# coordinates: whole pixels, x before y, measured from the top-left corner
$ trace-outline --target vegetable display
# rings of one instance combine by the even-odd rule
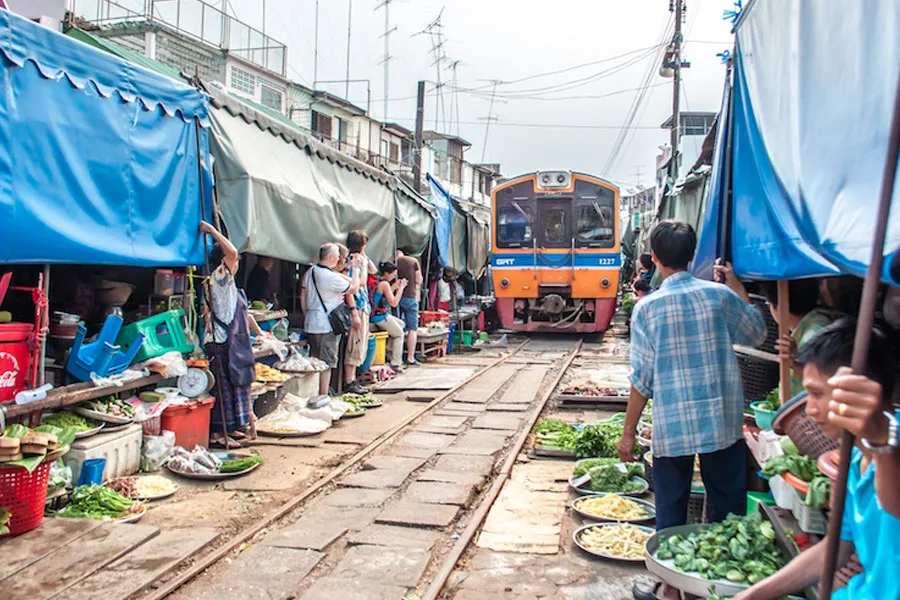
[[[816,461],[808,457],[796,455],[783,455],[781,456],[773,457],[768,460],[762,471],[763,475],[767,477],[772,477],[776,475],[781,475],[786,472],[791,473],[805,482],[810,482],[819,473]]]
[[[831,482],[830,478],[824,475],[816,475],[809,484],[809,488],[804,503],[811,508],[822,508],[829,505],[831,489]]]
[[[60,517],[90,519],[118,519],[140,513],[143,509],[143,504],[136,502],[109,488],[94,484],[76,487],[71,494],[69,503],[55,514]]]
[[[625,413],[618,413],[609,418],[586,426],[580,429],[570,424],[554,419],[543,419],[536,425],[537,444],[543,446],[549,446],[572,452],[579,458],[613,457],[617,456],[616,445],[623,432]]]
[[[696,572],[704,579],[725,579],[729,581],[751,585],[773,574],[785,564],[782,554],[775,545],[775,532],[771,523],[762,519],[759,513],[744,517],[729,515],[724,522],[712,525],[688,536],[672,535],[663,539],[657,552],[657,558],[661,560],[673,560],[675,569],[687,573]]]
[[[631,560],[638,560],[644,557],[646,550],[646,542],[652,535],[646,531],[630,524],[619,523],[615,525],[590,527],[581,532],[578,536],[578,540],[582,546],[590,551],[616,558]]]
[[[577,463],[573,471],[573,476],[578,477],[585,475],[594,467],[619,464],[619,458],[611,457],[609,458],[603,458],[585,459]]]
[[[634,501],[615,494],[608,494],[601,497],[589,497],[576,500],[574,506],[581,512],[603,519],[620,521],[641,520],[654,517],[643,507]]]
[[[644,486],[639,482],[631,481],[632,477],[644,475],[643,465],[639,463],[620,463],[611,465],[602,465],[589,469],[590,481],[580,486],[580,489],[603,493],[634,493],[644,490]]]
[[[263,458],[260,456],[252,456],[243,458],[223,461],[219,469],[219,473],[236,473],[244,471],[254,466],[263,462]]]
[[[55,413],[43,415],[40,422],[44,425],[52,426],[64,429],[67,428],[73,428],[79,433],[96,429],[101,424],[89,420],[81,416],[69,411],[63,411]]]
[[[769,410],[777,411],[781,407],[780,393],[778,388],[770,390],[762,403],[758,405],[759,408]]]
[[[367,408],[382,406],[382,401],[374,397],[366,395],[345,394],[340,398],[344,402],[358,407]]]
[[[105,400],[92,400],[79,405],[96,412],[111,416],[123,418],[133,419],[135,415],[136,411],[135,407],[128,403],[120,399],[111,396]]]

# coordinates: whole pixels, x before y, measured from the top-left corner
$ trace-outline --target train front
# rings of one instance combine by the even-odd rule
[[[492,194],[492,275],[499,316],[504,328],[520,331],[589,333],[605,330],[609,325],[616,307],[616,296],[621,259],[618,230],[619,192],[616,187],[596,177],[565,171],[544,171],[512,179],[498,186]]]

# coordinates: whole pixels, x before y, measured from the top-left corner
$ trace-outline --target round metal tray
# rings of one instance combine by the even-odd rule
[[[135,514],[128,517],[112,521],[113,523],[118,524],[135,523],[139,521],[146,513],[149,508],[145,506],[141,512]]]
[[[87,430],[76,433],[74,437],[77,439],[80,439],[92,436],[101,431],[107,425],[101,422],[99,426],[92,429]]]
[[[669,528],[654,534],[647,542],[645,563],[648,571],[657,576],[664,582],[682,591],[702,597],[708,596],[710,587],[714,585],[716,593],[722,596],[730,597],[749,587],[748,585],[732,582],[724,579],[708,580],[701,578],[699,573],[685,573],[674,568],[674,560],[661,560],[655,557],[663,538],[678,534],[685,537],[693,533],[698,532],[709,526],[708,524],[695,524]]]
[[[280,432],[269,430],[261,429],[257,426],[257,434],[267,437],[294,438],[310,437],[312,436],[319,435],[324,430],[316,432]]]
[[[353,418],[357,418],[365,416],[367,412],[367,408],[363,408],[363,410],[355,413],[349,413],[349,412],[342,415],[341,419]]]
[[[93,420],[118,425],[123,425],[130,424],[134,421],[133,417],[121,417],[107,414],[87,408],[79,406],[75,406],[73,410],[75,413]]]
[[[605,527],[612,527],[618,525],[618,523],[604,523],[602,524],[593,524],[585,525],[577,529],[573,534],[573,541],[578,548],[591,555],[608,560],[623,562],[634,563],[644,562],[645,558],[630,559],[606,554],[589,549],[580,543],[580,534],[589,529]],[[653,528],[641,525],[630,525],[648,533],[654,533]]]
[[[578,508],[578,504],[590,498],[602,498],[609,494],[593,494],[585,496],[581,496],[573,500],[570,505],[571,509],[585,520],[599,522],[610,522],[643,523],[648,523],[655,520],[656,515],[655,506],[651,503],[647,501],[634,498],[628,498],[639,505],[646,511],[648,516],[640,519],[618,519],[605,517],[586,512]]]
[[[642,487],[640,491],[626,493],[622,492],[615,492],[623,496],[638,497],[647,493],[649,489],[649,483],[643,477],[637,476],[633,476],[629,481],[640,483]],[[574,475],[569,478],[569,484],[571,489],[581,496],[590,495],[605,495],[605,492],[599,492],[592,490],[582,488],[576,486],[576,481],[585,476],[575,477]]]
[[[188,473],[177,470],[167,463],[167,469],[177,475],[190,479],[214,481],[239,477],[247,474],[259,467],[262,463],[257,463],[245,470],[234,473]],[[249,455],[223,451],[212,453],[221,460],[228,460],[251,457]]]

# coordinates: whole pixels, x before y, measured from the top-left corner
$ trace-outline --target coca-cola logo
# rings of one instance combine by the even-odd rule
[[[20,367],[18,361],[14,355],[6,352],[0,352],[0,389],[7,388],[14,388],[16,383],[16,379],[20,371]]]

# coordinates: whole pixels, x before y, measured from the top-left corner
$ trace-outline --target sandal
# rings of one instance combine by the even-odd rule
[[[645,581],[636,581],[632,588],[633,598],[636,600],[657,600],[657,594],[663,583],[659,581]]]
[[[215,448],[230,450],[239,449],[243,447],[241,443],[231,438],[226,436],[224,442],[221,436],[216,438],[212,438],[209,443],[210,447]]]
[[[229,437],[234,440],[242,440],[246,438],[246,434],[241,431],[237,430],[236,430],[229,433]]]

